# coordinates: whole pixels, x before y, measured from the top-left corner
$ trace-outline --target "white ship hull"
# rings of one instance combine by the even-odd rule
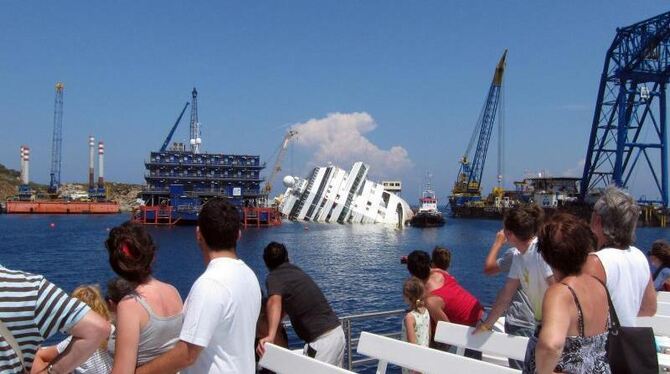
[[[316,167],[306,179],[295,178],[284,194],[280,210],[283,216],[291,220],[302,221],[310,221],[330,223],[379,223],[403,225],[412,218],[413,213],[409,205],[397,195],[384,189],[382,185],[366,179],[369,167],[361,162],[356,162],[348,173],[344,170],[335,166]]]

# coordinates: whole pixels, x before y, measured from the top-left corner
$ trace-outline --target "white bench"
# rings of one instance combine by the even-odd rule
[[[657,291],[657,302],[663,302],[670,303],[670,292],[659,291],[658,293]]]
[[[489,332],[481,332],[472,336],[473,327],[441,321],[437,325],[434,339],[438,342],[479,351],[518,360],[523,361],[525,357],[526,348],[529,340],[527,337],[515,336],[493,331]]]
[[[338,374],[353,373],[353,372],[322,362],[287,349],[267,342],[264,346],[265,352],[258,364],[262,367],[271,370],[279,374],[312,374],[316,373],[331,374]]]
[[[658,314],[652,317],[637,317],[637,327],[652,327],[654,331],[654,335],[661,336],[670,336],[670,316],[663,316]]]
[[[656,336],[656,341],[657,343],[663,351],[664,352],[670,352],[670,337],[660,336]]]
[[[388,363],[424,373],[443,373],[448,372],[473,374],[496,373],[519,373],[519,371],[509,368],[437,350],[366,332],[362,332],[359,341],[357,351],[360,354],[379,359],[377,374],[384,374]]]
[[[658,355],[657,353],[659,368],[663,371],[668,371],[670,368],[670,355],[666,354],[663,354],[659,353]]]
[[[661,301],[657,302],[657,308],[656,315],[666,316],[670,316],[670,302],[659,302]]]

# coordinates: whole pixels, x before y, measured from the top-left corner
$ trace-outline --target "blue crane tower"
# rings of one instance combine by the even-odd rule
[[[601,78],[580,189],[582,199],[590,191],[612,184],[627,188],[636,170],[644,168],[649,172],[659,193],[659,199],[645,201],[649,203],[658,203],[668,207],[668,164],[666,118],[666,87],[670,74],[670,11],[652,18],[619,29],[607,52]]]
[[[62,127],[63,105],[63,92],[64,86],[62,82],[58,82],[55,87],[56,88],[56,92],[54,108],[54,114],[52,140],[51,170],[50,173],[50,184],[48,190],[49,193],[54,194],[58,193],[60,187],[61,173],[62,141]]]
[[[470,202],[481,200],[481,181],[489,143],[490,141],[501,97],[503,79],[506,62],[507,50],[505,50],[496,67],[495,71],[485,103],[479,117],[465,153],[461,159],[459,171],[449,201],[452,208],[462,206]],[[476,138],[477,144],[474,154],[471,153]],[[498,176],[500,182],[501,175]],[[501,142],[502,137],[498,138]]]

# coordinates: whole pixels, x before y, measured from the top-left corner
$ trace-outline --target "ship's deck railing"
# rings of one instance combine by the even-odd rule
[[[350,315],[339,318],[345,334],[345,358],[344,367],[349,370],[366,365],[376,364],[377,359],[360,356],[356,352],[360,334],[363,330],[374,333],[378,335],[399,339],[402,331],[400,331],[402,320],[407,311],[403,309],[366,313]],[[291,327],[290,322],[285,322],[284,325],[288,330]],[[389,324],[391,327],[392,331],[389,331]],[[291,348],[299,348],[292,345]]]
[[[358,355],[356,351],[361,332],[366,331],[377,335],[399,339],[401,338],[401,332],[402,322],[407,310],[403,309],[398,309],[394,310],[374,312],[349,315],[339,318],[345,335],[345,357],[344,368],[350,370],[363,366],[376,364],[377,359]],[[285,321],[284,326],[287,330],[291,328],[290,321]],[[291,348],[297,348],[302,347],[302,344],[290,344]],[[483,306],[488,313],[490,306]]]
[[[353,324],[358,322],[399,317],[399,321],[397,325],[399,328],[402,320],[407,311],[403,309],[397,310],[367,313],[346,316],[340,319],[345,333],[346,344],[345,349],[346,368],[349,370],[359,366],[376,363],[377,358],[360,358],[354,359],[354,353],[360,338],[360,327],[355,329]],[[377,334],[384,336],[396,338],[400,338],[401,332],[395,329],[393,332],[384,332]],[[374,330],[374,328],[366,328],[366,331]],[[354,335],[354,331],[359,332]]]

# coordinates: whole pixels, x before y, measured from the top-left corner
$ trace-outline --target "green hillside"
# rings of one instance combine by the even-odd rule
[[[0,163],[0,201],[4,201],[9,197],[14,195],[17,193],[20,182],[20,172],[16,170],[10,169]],[[30,184],[33,190],[40,191],[46,191],[46,186],[44,185],[33,183],[31,182]]]
[[[16,194],[18,185],[20,184],[20,174],[18,171],[9,169],[0,163],[0,201],[4,200],[9,196]]]

